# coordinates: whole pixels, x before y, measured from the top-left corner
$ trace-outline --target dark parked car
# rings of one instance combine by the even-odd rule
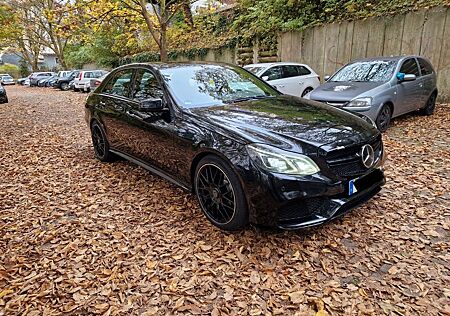
[[[34,72],[36,73],[32,73],[29,78],[30,80],[30,87],[34,86],[38,86],[38,83],[40,80],[48,78],[56,74],[52,72]]]
[[[320,103],[281,94],[268,84],[240,67],[222,64],[194,63],[157,64],[133,64],[116,68],[87,99],[85,117],[90,129],[96,157],[102,161],[111,161],[117,156],[127,159],[170,181],[196,193],[203,213],[215,225],[226,230],[242,229],[249,223],[275,226],[285,229],[295,229],[318,225],[337,217],[366,201],[379,192],[385,180],[381,167],[384,155],[381,134],[369,119]]]
[[[436,74],[430,62],[421,56],[402,56],[400,57],[386,57],[366,58],[349,63],[339,70],[332,77],[326,78],[327,82],[317,88],[307,95],[308,99],[324,102],[330,105],[361,113],[373,119],[381,131],[386,131],[392,118],[410,112],[419,110],[426,115],[431,115],[434,111],[438,91],[436,85]]]
[[[8,103],[8,100],[6,90],[4,87],[0,85],[0,103]]]
[[[54,82],[56,80],[57,76],[55,74],[54,76],[48,77],[44,79],[39,80],[37,84],[38,87],[48,87],[50,86],[50,82]]]
[[[55,88],[58,88],[64,91],[70,90],[71,89],[70,85],[73,80],[79,75],[80,71],[79,70],[75,70],[71,72],[70,72],[68,76],[59,78],[58,79],[54,85]]]

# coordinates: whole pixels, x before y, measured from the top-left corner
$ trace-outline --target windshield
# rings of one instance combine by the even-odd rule
[[[373,61],[355,62],[344,67],[329,80],[331,82],[353,81],[354,82],[381,82],[388,81],[392,77],[397,61],[391,60],[375,60]]]
[[[254,74],[256,74],[266,67],[256,66],[246,66],[248,67],[243,67],[247,70],[253,73]]]
[[[3,79],[9,79],[7,80],[14,79],[10,76],[4,76]]]
[[[280,94],[271,87],[242,69],[237,67],[214,65],[183,65],[183,66],[164,68],[160,70],[168,87],[180,107],[187,108],[202,107],[223,105],[230,103],[255,99],[272,97]]]

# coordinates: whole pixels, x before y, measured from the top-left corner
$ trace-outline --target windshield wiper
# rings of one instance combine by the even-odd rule
[[[224,103],[235,103],[248,101],[253,100],[264,99],[268,98],[272,98],[275,96],[265,95],[258,95],[260,96],[244,97],[238,98],[227,101]]]

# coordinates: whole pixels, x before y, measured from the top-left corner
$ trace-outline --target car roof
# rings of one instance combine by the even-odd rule
[[[142,63],[132,63],[120,66],[113,70],[120,69],[136,67],[152,67],[156,69],[162,69],[182,67],[197,66],[216,66],[233,67],[237,67],[239,66],[227,63],[218,62],[196,61],[191,61],[187,62],[164,62]]]
[[[398,61],[403,60],[409,58],[418,58],[427,59],[427,58],[423,56],[413,55],[401,55],[397,56],[386,56],[370,57],[362,58],[354,60],[350,63],[359,62],[366,62],[379,60],[383,60],[390,61],[388,60]]]
[[[244,68],[247,67],[271,67],[277,65],[293,65],[308,66],[307,64],[295,62],[271,62],[269,63],[257,63],[245,65]]]

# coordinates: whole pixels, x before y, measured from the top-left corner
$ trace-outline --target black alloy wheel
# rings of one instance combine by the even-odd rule
[[[201,160],[196,169],[194,183],[197,196],[202,210],[207,218],[216,226],[225,230],[239,230],[244,228],[248,222],[248,213],[244,193],[238,178],[233,170],[224,162],[220,158],[213,156],[207,156]]]
[[[305,89],[301,95],[301,97],[303,97],[309,93],[309,92],[313,91],[313,88],[309,87]]]
[[[109,150],[109,144],[106,138],[106,136],[100,124],[96,121],[94,121],[91,126],[91,133],[92,141],[96,158],[103,162],[113,161],[113,154]]]
[[[387,104],[383,105],[376,119],[376,122],[375,122],[378,128],[381,132],[385,132],[388,128],[389,127],[392,115],[392,113],[391,109]]]
[[[424,108],[421,109],[420,112],[422,115],[426,115],[428,116],[433,114],[435,109],[436,101],[436,93],[433,93],[429,98]]]

